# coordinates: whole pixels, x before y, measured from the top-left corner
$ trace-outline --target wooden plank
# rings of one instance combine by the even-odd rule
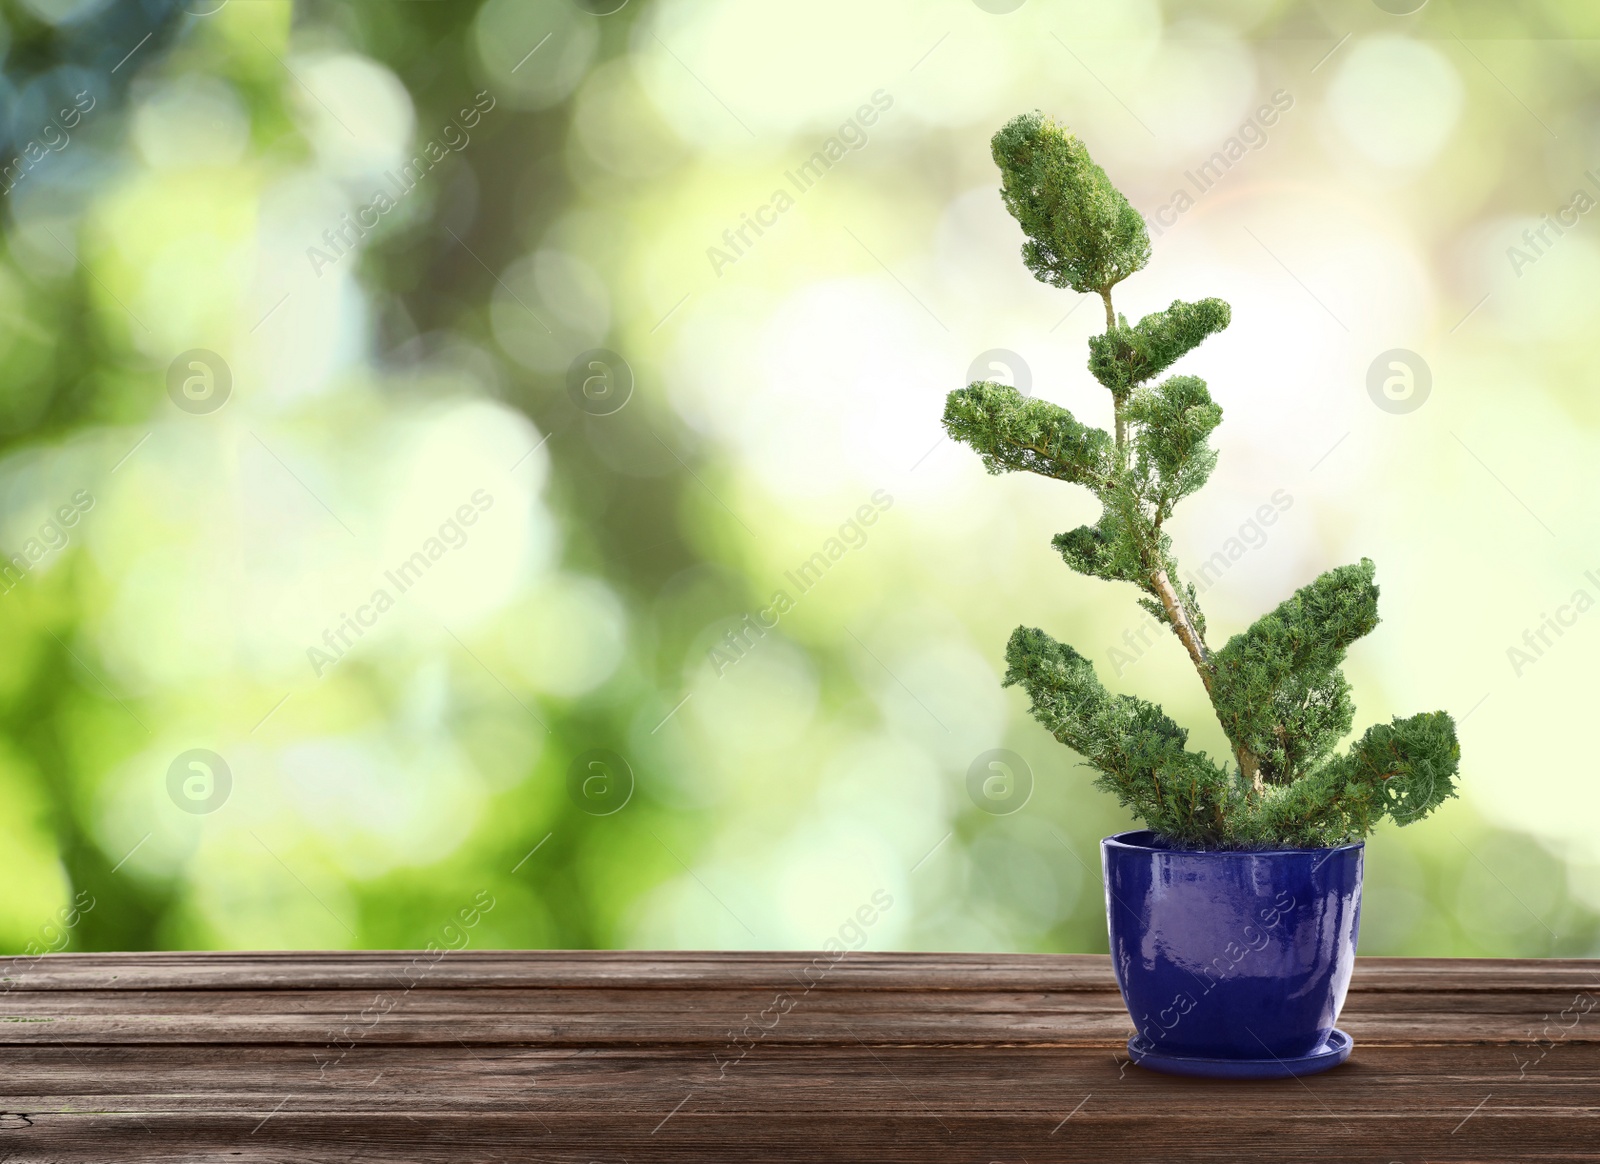
[[[1077,1046],[1106,1046],[1129,1034],[1129,1020],[1116,995],[1028,993],[814,991],[811,996],[769,989],[758,991],[643,991],[496,990],[491,1006],[471,991],[164,992],[131,1008],[129,992],[74,992],[68,1007],[48,992],[0,1000],[0,1045],[144,1043],[221,1044],[328,1041],[343,1036],[399,1044],[467,1042],[560,1045],[713,1044],[729,1040],[731,1031],[781,1018],[760,1036],[767,1043],[841,1042],[864,1023],[898,1043],[944,1045],[978,1043]],[[1591,1041],[1600,1021],[1568,1027],[1558,1018],[1572,991],[1489,994],[1355,993],[1343,1020],[1364,1030],[1364,1044],[1410,1045],[1449,1037],[1457,1029],[1509,1045],[1562,1035],[1562,1041]],[[796,1000],[788,1013],[759,1018],[782,995]]]
[[[414,951],[190,953],[76,954],[0,958],[0,998],[7,989],[259,989],[279,985],[308,989],[347,988],[415,980],[439,989],[507,986],[588,988],[609,981],[624,989],[681,983],[685,987],[787,985],[809,965],[827,961],[828,955],[810,952],[460,951],[433,956]],[[830,982],[852,982],[868,989],[1112,990],[1104,955],[901,953],[851,952],[832,964],[826,976]],[[1499,990],[1523,985],[1535,988],[1600,988],[1600,960],[1362,958],[1355,989],[1374,987],[1430,993],[1444,986],[1454,990]]]
[[[47,1146],[50,1153],[117,1149],[110,1159],[167,1159],[174,1148],[225,1157],[230,1150],[252,1149],[246,1159],[333,1159],[313,1152],[334,1143],[406,1159],[444,1159],[447,1151],[529,1149],[529,1158],[652,1159],[856,1159],[868,1149],[883,1160],[970,1159],[1090,1159],[1594,1160],[1600,1058],[1591,1045],[1538,1081],[1501,1079],[1488,1091],[1477,1055],[1457,1046],[1444,1055],[1384,1049],[1325,1077],[1260,1084],[1223,1084],[1155,1077],[1102,1056],[1043,1049],[799,1048],[752,1058],[720,1079],[714,1063],[688,1063],[667,1051],[615,1051],[597,1054],[442,1048],[423,1061],[395,1047],[375,1048],[318,1079],[306,1054],[273,1047],[241,1074],[237,1059],[212,1048],[174,1065],[98,1054],[78,1064],[59,1049],[41,1049],[25,1066],[48,1090],[17,1097],[33,1124],[8,1133],[7,1147]],[[50,1099],[51,1092],[77,1096],[70,1108]],[[1395,1099],[1374,1111],[1379,1090]]]
[[[409,953],[65,955],[21,966],[0,1001],[0,1158],[11,1164],[65,1160],[410,1161],[946,1161],[1574,1161],[1600,1158],[1600,964],[1363,959],[1342,1022],[1358,1044],[1352,1062],[1321,1077],[1246,1084],[1159,1077],[1128,1064],[1122,1048],[1130,1027],[1103,956],[850,954],[804,988],[808,954],[450,953],[404,992]],[[769,1010],[777,991],[797,1000],[785,1014]],[[396,1005],[364,1023],[380,996]],[[767,1008],[768,1031],[751,1024]]]

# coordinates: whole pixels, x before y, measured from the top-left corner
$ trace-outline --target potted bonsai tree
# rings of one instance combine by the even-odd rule
[[[1225,763],[1187,747],[1187,732],[1150,701],[1106,690],[1088,659],[1038,628],[1019,627],[1008,640],[1006,683],[1026,690],[1035,719],[1100,773],[1096,781],[1149,827],[1108,837],[1102,844],[1112,965],[1135,1026],[1129,1055],[1144,1066],[1178,1073],[1251,1077],[1310,1073],[1344,1061],[1352,1044],[1334,1025],[1354,966],[1365,836],[1385,817],[1411,824],[1453,794],[1460,752],[1451,716],[1436,711],[1373,726],[1342,753],[1335,748],[1354,720],[1350,688],[1340,669],[1347,647],[1378,624],[1374,563],[1366,559],[1324,573],[1216,649],[1193,587],[1180,585],[1167,527],[1179,502],[1203,486],[1218,459],[1207,440],[1223,416],[1203,380],[1187,374],[1156,378],[1230,321],[1230,306],[1217,299],[1178,301],[1131,324],[1113,310],[1112,288],[1147,264],[1151,250],[1144,221],[1075,137],[1036,111],[1011,120],[991,140],[1004,203],[1026,234],[1022,259],[1040,281],[1102,298],[1106,330],[1089,341],[1088,369],[1110,395],[1111,429],[1086,426],[1064,408],[988,381],[950,393],[942,422],[951,436],[977,450],[990,473],[1024,470],[1086,487],[1103,505],[1098,521],[1055,536],[1053,546],[1079,574],[1136,587],[1139,603],[1176,636],[1197,674],[1233,753]]]

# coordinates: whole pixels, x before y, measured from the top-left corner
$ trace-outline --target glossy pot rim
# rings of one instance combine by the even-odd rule
[[[1330,847],[1221,850],[1205,850],[1147,844],[1131,838],[1147,838],[1156,836],[1153,829],[1137,829],[1110,835],[1101,840],[1102,850],[1122,850],[1135,853],[1158,854],[1172,856],[1224,859],[1229,858],[1241,859],[1280,856],[1285,857],[1332,854],[1365,849],[1363,840]]]

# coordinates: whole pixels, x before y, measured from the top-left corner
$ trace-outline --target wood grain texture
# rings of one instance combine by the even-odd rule
[[[798,953],[448,953],[434,962],[410,953],[67,955],[0,962],[0,1161],[309,1161],[313,1162],[620,1161],[1250,1161],[1405,1162],[1600,1161],[1600,963],[1362,959],[1340,1024],[1357,1042],[1352,1062],[1321,1077],[1247,1084],[1171,1079],[1128,1065],[1123,1047],[1130,1027],[1104,956],[849,954],[840,961]]]

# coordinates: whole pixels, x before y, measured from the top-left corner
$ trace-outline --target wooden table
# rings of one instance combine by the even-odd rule
[[[62,1161],[491,1161],[974,1161],[1597,1161],[1600,1149],[1600,963],[1363,959],[1341,1024],[1356,1040],[1351,1062],[1323,1076],[1258,1083],[1197,1081],[1150,1074],[1126,1062],[1127,1020],[1104,956],[995,955],[715,953],[70,954],[11,962],[0,1000],[0,1162]]]

